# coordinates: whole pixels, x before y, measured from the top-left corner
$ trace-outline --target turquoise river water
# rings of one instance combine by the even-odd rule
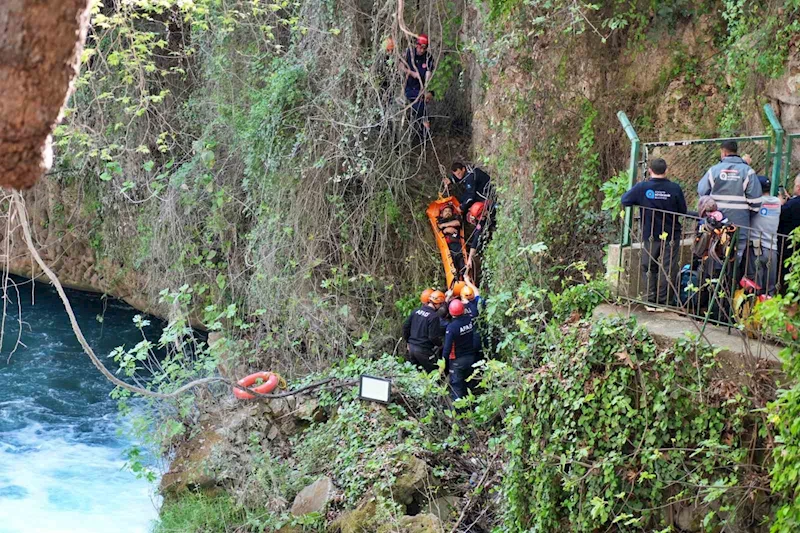
[[[36,284],[33,299],[29,282],[20,286],[19,301],[22,307],[22,345],[11,355],[18,333],[18,296],[10,289],[0,364],[0,533],[93,533],[97,532],[140,533],[151,531],[159,504],[152,486],[124,469],[124,449],[132,443],[126,431],[126,421],[119,418],[115,401],[108,397],[112,387],[93,366],[74,337],[64,310],[54,290],[43,284]],[[142,338],[132,322],[135,310],[119,302],[72,290],[69,295],[77,317],[89,342],[102,360],[114,347],[124,344],[130,347]]]

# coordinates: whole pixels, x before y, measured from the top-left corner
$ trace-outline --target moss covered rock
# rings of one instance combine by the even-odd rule
[[[402,516],[396,524],[387,524],[378,529],[378,533],[442,533],[442,523],[437,517],[431,514],[422,514],[414,516]]]
[[[369,492],[359,503],[355,509],[349,512],[344,513],[335,521],[330,525],[329,532],[354,533],[366,533],[376,530],[376,517],[378,509],[377,500],[373,493]]]
[[[429,468],[426,462],[412,455],[404,467],[393,486],[391,492],[391,497],[399,503],[406,505],[410,504],[414,499],[416,494],[424,490],[429,479]]]
[[[201,490],[206,491],[212,489],[216,486],[216,479],[212,474],[210,467],[210,459],[216,446],[222,439],[220,435],[211,428],[206,426],[194,437],[188,440],[180,446],[176,457],[170,466],[169,470],[162,478],[160,486],[161,492],[168,496],[173,496],[188,490]]]

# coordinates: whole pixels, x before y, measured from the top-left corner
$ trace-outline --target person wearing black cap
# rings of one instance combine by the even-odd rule
[[[750,220],[748,264],[746,270],[746,276],[760,287],[759,294],[775,295],[778,265],[778,230],[781,213],[781,201],[770,193],[771,182],[766,176],[757,176],[762,192],[760,209],[751,213]]]

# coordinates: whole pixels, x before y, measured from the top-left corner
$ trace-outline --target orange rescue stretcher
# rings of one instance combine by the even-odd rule
[[[461,214],[460,205],[458,201],[455,197],[450,196],[445,198],[440,198],[430,204],[426,211],[426,213],[430,221],[435,238],[436,244],[440,252],[445,273],[448,290],[452,288],[457,281],[461,281],[463,273],[459,273],[455,265],[443,232],[438,228],[438,218],[442,209],[449,203],[457,214]],[[464,261],[468,258],[464,239],[464,227],[462,222],[459,232],[461,239],[461,244]]]

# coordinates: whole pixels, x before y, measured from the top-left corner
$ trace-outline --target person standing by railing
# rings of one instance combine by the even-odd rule
[[[778,229],[779,235],[787,237],[779,237],[780,251],[780,258],[778,274],[778,281],[782,286],[787,267],[783,263],[791,254],[794,249],[792,245],[791,233],[798,227],[800,227],[800,174],[793,180],[793,188],[791,192],[791,197],[786,196],[786,190],[779,196],[782,204]]]
[[[748,240],[748,227],[750,223],[750,215],[753,211],[758,212],[761,206],[762,198],[761,187],[755,172],[738,153],[738,143],[732,140],[721,143],[721,161],[709,169],[698,184],[698,192],[700,196],[710,195],[716,202],[720,211],[729,219],[731,223],[740,228],[737,249],[737,260],[742,259]]]
[[[759,294],[775,295],[778,265],[778,230],[781,212],[781,204],[778,198],[770,194],[771,182],[766,176],[757,176],[762,192],[762,202],[759,211],[751,213],[750,226],[749,256],[746,276],[760,286]]]
[[[641,233],[642,251],[640,292],[645,291],[647,301],[656,305],[668,305],[675,296],[674,285],[678,270],[679,249],[682,230],[681,222],[677,214],[687,214],[687,207],[684,194],[679,184],[671,181],[667,178],[667,163],[661,158],[651,160],[649,167],[650,179],[636,184],[622,196],[621,202],[624,207],[641,206]],[[647,311],[655,311],[657,308],[647,306]]]

